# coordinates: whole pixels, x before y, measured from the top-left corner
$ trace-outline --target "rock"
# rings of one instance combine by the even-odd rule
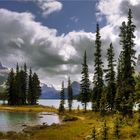
[[[63,117],[62,121],[66,122],[67,121],[74,121],[78,120],[78,118],[74,116],[71,116],[67,115]]]
[[[43,118],[43,116],[39,116],[39,118]]]
[[[54,115],[54,113],[43,113],[40,115]]]
[[[45,123],[46,124],[41,125],[29,126],[28,126],[22,130],[24,131],[22,132],[29,133],[34,132],[34,131],[46,128],[49,126]]]
[[[26,124],[22,124],[23,128],[24,127],[28,126]]]

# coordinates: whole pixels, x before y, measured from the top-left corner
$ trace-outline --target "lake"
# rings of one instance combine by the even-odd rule
[[[14,131],[18,132],[22,130],[24,128],[23,126],[24,124],[29,125],[36,125],[46,123],[49,125],[53,124],[54,123],[59,123],[61,122],[59,116],[53,112],[52,115],[48,115],[44,112],[40,113],[24,112],[14,112],[4,111],[0,111],[0,131],[5,132],[10,131]],[[41,105],[53,107],[58,108],[59,106],[60,100],[55,100],[41,99],[37,102]],[[73,109],[77,109],[78,105],[80,109],[82,108],[82,104],[79,102],[75,100],[73,102]],[[68,104],[66,99],[65,102],[65,108],[68,108]],[[91,109],[91,103],[89,103],[87,107],[89,109]],[[4,102],[0,101],[0,105],[1,104]]]
[[[46,106],[48,106],[52,107],[59,108],[60,100],[58,99],[39,99],[38,104]],[[78,100],[73,100],[73,105],[72,103],[73,106],[72,107],[73,109],[77,109],[79,105],[79,109],[82,109],[83,107],[81,103],[82,102],[76,101]],[[69,101],[65,100],[65,108],[69,109],[68,108],[68,102]],[[87,109],[91,109],[92,104],[90,103],[87,104]]]
[[[60,120],[58,115],[56,114],[48,115],[44,113],[40,113],[20,112],[14,112],[4,111],[0,111],[0,131],[5,132],[10,131],[14,131],[18,132],[22,130],[24,128],[23,126],[24,124],[32,126],[33,125],[37,125],[41,124],[46,123],[49,125],[50,125],[54,123],[60,123]]]
[[[4,132],[11,131],[17,131],[17,132],[21,131],[24,127],[22,126],[23,124],[30,125],[36,125],[46,123],[49,125],[53,124],[54,123],[61,123],[61,121],[58,115],[54,113],[51,114],[53,115],[49,115],[44,112],[40,113],[24,112],[14,112],[4,111],[0,111],[0,131]],[[48,106],[58,108],[60,103],[60,100],[55,100],[41,99],[37,102],[41,105]],[[73,103],[73,109],[77,109],[78,105],[81,110],[82,108],[82,104],[76,100],[74,100]],[[91,103],[88,103],[87,108],[91,110]],[[65,102],[65,108],[68,108],[68,104],[66,99]],[[0,101],[0,104],[2,104],[2,101]]]

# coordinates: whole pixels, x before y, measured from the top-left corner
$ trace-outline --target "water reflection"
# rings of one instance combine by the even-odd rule
[[[59,117],[57,114],[49,115],[41,113],[37,113],[21,112],[13,112],[1,111],[0,114],[0,131],[21,131],[23,128],[24,123],[26,125],[36,125],[46,123],[49,125],[53,124],[54,123],[58,123],[60,122]]]

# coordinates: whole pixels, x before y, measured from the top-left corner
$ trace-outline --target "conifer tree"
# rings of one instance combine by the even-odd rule
[[[123,63],[122,68],[122,87],[121,91],[122,93],[122,97],[120,97],[122,100],[120,107],[121,105],[121,112],[123,115],[124,116],[129,115],[127,116],[132,117],[133,113],[134,99],[135,85],[135,81],[133,76],[134,72],[134,68],[135,64],[134,60],[135,58],[135,52],[134,48],[135,44],[134,41],[135,35],[134,37],[135,26],[132,21],[132,14],[131,9],[129,9],[128,16],[128,20],[127,24],[124,22],[122,23],[120,37],[121,38],[120,43],[122,46],[122,59]]]
[[[24,98],[27,96],[23,94],[25,93],[23,92],[24,90],[24,72],[21,67],[21,70],[19,72],[19,76],[20,88],[19,86],[21,93],[20,97],[21,95],[21,100],[20,105],[23,105],[24,103]]]
[[[7,89],[7,96],[8,104],[11,105],[15,105],[16,100],[15,95],[15,75],[13,70],[12,68],[9,74],[8,73],[8,78],[6,83]]]
[[[119,140],[120,138],[120,122],[118,118],[116,118],[114,128],[114,135],[115,139]]]
[[[108,128],[106,124],[106,119],[104,122],[102,133],[102,140],[108,140],[109,139],[108,136]]]
[[[122,112],[121,104],[123,95],[123,89],[122,82],[123,84],[122,79],[122,69],[123,63],[122,58],[123,56],[121,52],[118,60],[117,73],[117,80],[116,85],[117,89],[116,89],[115,104],[115,110],[121,112]]]
[[[73,91],[70,78],[69,76],[68,81],[68,89],[67,87],[68,91],[68,104],[69,110],[70,112],[72,108],[73,96]]]
[[[112,110],[114,107],[114,102],[116,91],[115,75],[115,71],[114,68],[115,66],[114,61],[115,63],[114,56],[114,50],[111,42],[109,49],[108,48],[107,52],[108,68],[105,70],[106,74],[105,76],[107,85],[107,97],[106,95],[107,101],[107,106],[109,110]]]
[[[96,130],[94,126],[93,128],[91,140],[97,140],[96,135]]]
[[[17,105],[21,105],[22,103],[22,97],[21,84],[20,79],[21,81],[21,76],[18,63],[17,64],[16,69],[15,82],[15,97],[17,101],[16,102]]]
[[[40,83],[38,76],[36,73],[34,73],[32,79],[32,91],[33,89],[32,94],[33,92],[32,97],[32,103],[33,105],[37,104],[37,100],[38,100],[41,94],[41,90]]]
[[[27,71],[27,67],[25,62],[24,67],[24,68],[22,76],[22,94],[23,98],[22,99],[22,103],[23,105],[27,103],[26,102],[27,98],[26,100],[27,94],[27,81],[28,83],[27,76],[28,76]]]
[[[64,113],[65,109],[64,107],[65,101],[64,102],[65,98],[64,87],[64,82],[62,82],[62,86],[60,94],[60,98],[61,102],[60,100],[59,111],[60,113]]]
[[[28,95],[27,96],[28,104],[32,105],[32,103],[33,91],[32,78],[32,71],[30,67],[29,75],[28,88]]]
[[[89,85],[90,87],[89,78],[88,72],[87,57],[86,52],[85,50],[84,57],[84,58],[82,66],[82,70],[81,75],[82,75],[81,84],[80,83],[81,87],[81,94],[80,92],[81,96],[80,94],[80,99],[83,104],[85,113],[87,109],[87,104],[90,100],[90,92]]]
[[[97,111],[100,107],[100,104],[101,94],[103,90],[103,68],[102,70],[103,66],[103,63],[101,57],[101,38],[100,33],[99,24],[97,24],[96,31],[96,38],[95,43],[96,51],[94,55],[95,57],[94,72],[93,85],[94,83],[93,94],[93,106],[92,104],[93,110]]]
[[[107,88],[105,86],[102,92],[102,95],[100,101],[100,112],[101,116],[104,116],[106,114],[107,108]]]
[[[136,104],[138,104],[139,109],[138,107],[139,111],[140,114],[140,72],[136,77],[136,85],[135,90],[136,88],[136,93],[135,98]]]

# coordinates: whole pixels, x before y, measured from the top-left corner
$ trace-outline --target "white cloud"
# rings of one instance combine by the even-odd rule
[[[0,25],[0,58],[3,63],[9,67],[15,67],[17,61],[20,63],[26,62],[30,66],[38,73],[42,81],[42,82],[46,82],[49,84],[53,84],[57,87],[60,87],[60,79],[66,81],[67,74],[68,75],[72,76],[72,80],[76,80],[80,81],[81,77],[80,73],[81,69],[81,64],[83,60],[83,52],[87,49],[90,78],[92,81],[93,73],[93,65],[94,59],[93,57],[95,49],[94,47],[95,33],[88,32],[82,31],[72,31],[66,34],[57,35],[57,30],[43,26],[40,22],[36,22],[34,17],[31,13],[25,12],[22,13],[14,12],[4,9],[0,9],[0,18],[1,16]],[[140,2],[136,4],[129,2],[126,0],[100,0],[98,4],[98,15],[100,19],[105,17],[107,21],[107,25],[101,29],[102,42],[103,54],[103,60],[105,61],[106,54],[106,50],[109,46],[110,42],[113,42],[116,54],[118,55],[120,48],[118,35],[121,22],[127,18],[127,12],[129,7],[133,9],[134,20],[137,26],[136,36],[137,34],[136,43],[136,48],[139,52],[140,40],[139,34],[140,30],[140,21],[139,10]],[[126,2],[124,7],[122,8],[122,2]],[[43,1],[46,2],[55,2],[53,1]]]
[[[61,11],[63,7],[62,3],[56,0],[38,0],[38,2],[37,2],[40,8],[42,9],[43,13],[42,13],[44,17],[46,17],[51,14],[55,12],[57,12]]]
[[[0,9],[0,18],[1,16],[0,25],[0,58],[3,63],[9,67],[14,67],[18,61],[20,64],[26,62],[28,66],[32,66],[34,70],[38,72],[42,81],[46,80],[49,84],[53,83],[57,86],[58,82],[60,85],[60,78],[66,80],[66,75],[72,74],[76,75],[80,73],[80,70],[83,53],[85,49],[89,52],[90,56],[93,55],[92,49],[94,48],[93,43],[95,35],[93,33],[81,31],[77,32],[78,31],[72,31],[67,34],[63,34],[58,37],[56,29],[52,29],[42,25],[40,22],[36,22],[34,16],[30,13],[26,12],[22,13],[14,12],[4,9]],[[93,60],[89,59],[90,63]],[[75,80],[77,80],[75,75]],[[47,75],[47,80],[46,78]]]

